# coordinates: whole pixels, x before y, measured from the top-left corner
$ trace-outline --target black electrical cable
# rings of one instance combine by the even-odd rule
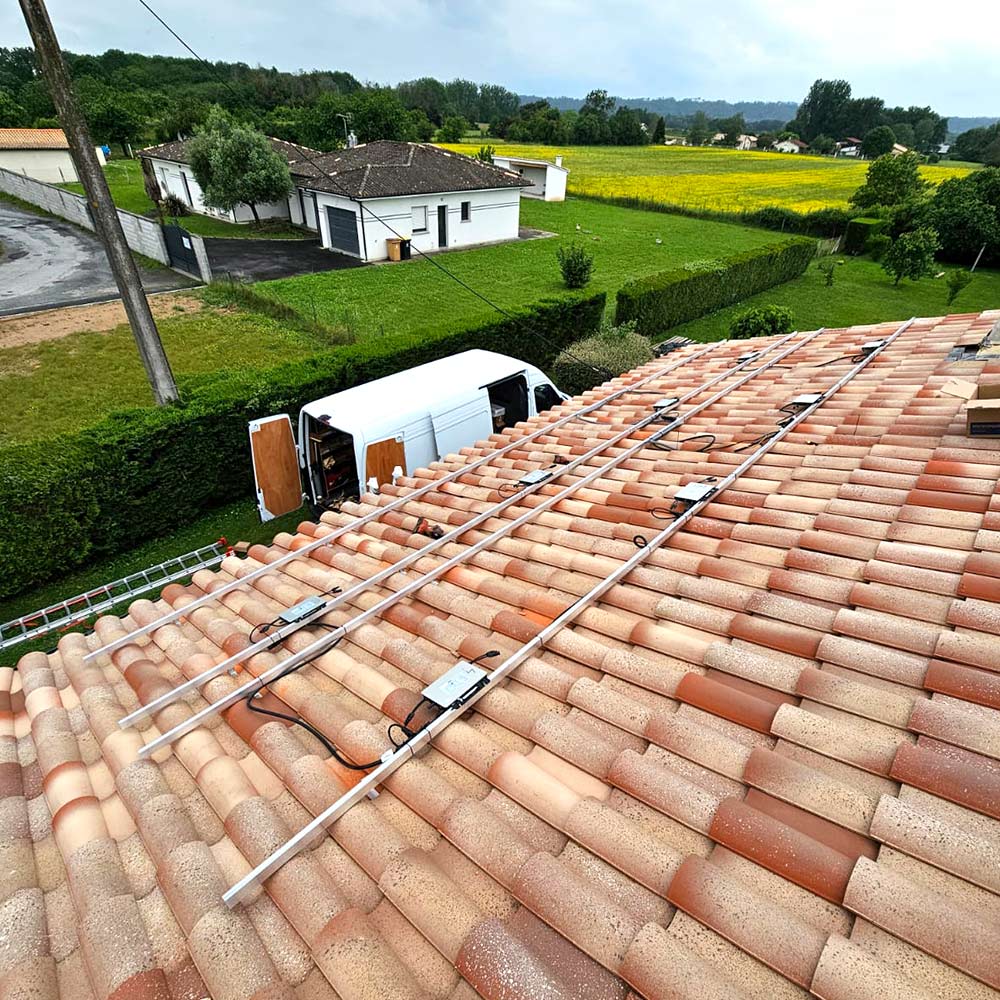
[[[293,143],[305,160],[337,188],[342,195],[352,201],[357,201],[363,214],[366,210],[369,215],[392,233],[397,238],[406,239],[389,223],[376,214],[363,202],[354,197],[328,172],[323,168],[304,146]],[[465,282],[433,257],[411,243],[411,249],[473,295],[507,318],[520,323],[520,319]],[[240,101],[244,100],[220,74],[218,68],[200,55],[144,0],[137,1],[197,60],[210,68],[224,86]],[[608,379],[612,379],[617,376],[608,369],[588,362],[578,357],[529,326],[524,326],[525,330],[559,352],[564,353],[574,361]]]

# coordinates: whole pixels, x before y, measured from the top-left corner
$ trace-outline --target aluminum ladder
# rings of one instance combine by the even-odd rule
[[[0,652],[57,630],[65,631],[86,621],[93,616],[110,610],[116,605],[191,575],[198,570],[220,563],[231,550],[224,537],[216,542],[162,562],[153,566],[0,625]]]

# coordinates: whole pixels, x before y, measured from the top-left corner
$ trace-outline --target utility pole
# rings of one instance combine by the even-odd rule
[[[76,101],[68,71],[43,0],[19,0],[35,49],[88,200],[91,216],[101,239],[112,271],[157,404],[162,405],[179,400],[178,391],[142,286],[139,273],[126,241],[119,218],[85,121]]]

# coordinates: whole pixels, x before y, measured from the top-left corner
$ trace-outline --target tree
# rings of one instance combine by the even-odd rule
[[[896,140],[895,134],[889,126],[881,125],[867,132],[863,137],[861,149],[862,155],[870,159],[876,159],[890,152]]]
[[[952,158],[974,162],[984,162],[987,150],[995,140],[1000,139],[1000,122],[990,126],[972,129],[962,133],[957,137],[949,153]]]
[[[757,148],[760,150],[767,150],[772,146],[776,138],[775,133],[765,132],[759,132],[757,136]]]
[[[881,262],[882,269],[894,277],[894,284],[898,285],[901,279],[905,277],[915,281],[934,272],[934,255],[940,247],[937,234],[933,229],[926,227],[903,234],[896,239],[887,250]]]
[[[796,115],[797,129],[803,139],[811,144],[816,135],[840,135],[843,125],[845,106],[851,97],[851,86],[846,80],[825,80],[819,79],[814,82],[805,98],[800,105]]]
[[[915,145],[915,131],[913,126],[908,122],[895,122],[891,127],[895,137],[895,141],[911,150]]]
[[[9,90],[0,88],[0,128],[14,128],[28,126],[29,120],[26,111],[14,98]]]
[[[446,114],[463,117],[467,122],[476,122],[480,120],[480,109],[479,86],[472,81],[461,79],[456,79],[444,84],[445,101]]]
[[[949,306],[953,303],[958,294],[973,281],[973,276],[970,272],[960,269],[956,269],[949,272],[946,279],[946,284],[948,289],[947,304]]]
[[[410,125],[414,138],[420,142],[429,142],[433,139],[435,131],[434,125],[422,109],[417,108],[409,111]]]
[[[721,144],[731,147],[736,147],[740,135],[745,134],[746,130],[746,125],[742,112],[727,118],[717,119],[714,123],[715,131],[725,133]]]
[[[855,208],[868,209],[878,206],[893,206],[921,196],[929,186],[919,175],[920,158],[912,152],[897,156],[887,154],[879,157],[869,165],[866,176],[866,183],[853,194],[850,201]]]
[[[452,143],[457,143],[461,141],[469,126],[465,118],[457,115],[447,116],[438,132],[438,140],[443,142]]]
[[[694,114],[687,135],[687,139],[690,146],[703,146],[712,134],[709,130],[707,117],[704,112],[699,111]]]
[[[657,119],[652,136],[652,143],[656,145],[662,145],[665,141],[666,134],[665,131],[665,119],[661,114]]]
[[[1000,166],[1000,136],[987,145],[983,153],[983,164],[995,167]]]
[[[150,122],[151,103],[144,92],[129,91],[111,87],[94,78],[85,78],[77,81],[75,85],[82,108],[93,136],[97,142],[114,142],[124,146],[136,141],[146,130]]]
[[[415,80],[401,82],[396,88],[396,93],[403,106],[409,110],[420,109],[433,122],[439,124],[443,121],[447,108],[447,96],[444,84],[432,77],[423,77]]]
[[[283,200],[291,194],[293,187],[287,163],[272,147],[268,138],[252,127],[234,122],[222,109],[213,108],[204,126],[190,144],[189,151],[192,170],[202,190],[205,205],[229,211],[243,203],[249,205],[255,221],[260,222],[256,204]]]
[[[622,146],[633,146],[646,144],[649,140],[648,133],[641,114],[636,110],[622,106],[608,119],[608,126],[610,130],[610,140],[612,144]]]
[[[594,89],[586,95],[583,105],[580,110],[581,115],[587,113],[591,113],[608,116],[612,113],[615,107],[616,101],[613,97],[609,97],[608,92],[602,89]]]
[[[835,145],[835,141],[832,137],[825,135],[819,135],[814,138],[810,146],[814,152],[825,155],[833,152]]]
[[[489,164],[493,164],[493,159],[496,153],[496,148],[492,145],[481,145],[474,158],[482,162]]]
[[[1000,259],[1000,208],[990,202],[990,177],[983,181],[974,174],[966,177],[948,179],[938,186],[931,201],[929,218],[939,235],[943,256],[949,259],[970,262],[974,261],[982,247],[986,247],[984,257],[987,263]],[[1000,171],[996,168],[985,168],[978,173],[997,175],[996,187],[1000,190]]]
[[[352,115],[352,127],[359,141],[363,143],[380,140],[408,141],[413,139],[412,122],[406,109],[390,88],[369,88],[347,98],[348,109]]]

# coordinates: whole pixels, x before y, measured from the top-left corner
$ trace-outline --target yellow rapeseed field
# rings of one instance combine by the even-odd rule
[[[815,157],[808,155],[735,150],[712,147],[647,146],[643,147],[553,147],[497,143],[498,152],[549,160],[560,154],[569,172],[569,192],[604,197],[626,197],[692,208],[736,212],[776,205],[803,213],[829,207],[846,207],[850,196],[864,181],[868,163],[846,158]],[[922,174],[933,183],[970,172],[965,166],[929,165],[921,167]],[[466,153],[474,153],[477,145],[468,143],[446,147]]]

